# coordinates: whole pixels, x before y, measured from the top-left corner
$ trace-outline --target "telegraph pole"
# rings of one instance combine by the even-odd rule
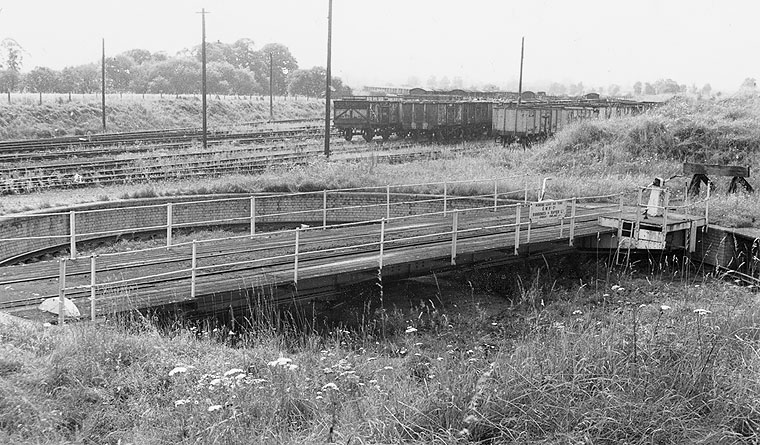
[[[273,121],[273,56],[271,52],[269,53],[270,75],[269,83],[270,95],[270,121]]]
[[[516,136],[518,129],[518,113],[519,107],[521,103],[522,90],[523,70],[524,46],[524,37],[522,37],[521,48],[521,54],[520,69],[518,91],[518,98],[516,107],[515,112],[515,117],[514,130]]]
[[[101,102],[102,108],[102,120],[103,132],[106,132],[106,97],[105,99],[106,92],[105,53],[105,41],[102,37],[102,68],[101,73],[102,89],[101,93],[102,98]]]
[[[203,7],[201,13],[202,17],[202,45],[201,49],[202,61],[202,131],[202,140],[203,148],[207,150],[207,89],[206,66],[206,40],[205,17],[207,13]]]
[[[325,97],[326,101],[325,108],[325,139],[324,154],[328,159],[330,155],[330,124],[331,118],[330,114],[331,100],[331,44],[332,22],[332,0],[329,0],[328,19],[327,55],[326,76],[326,92]]]

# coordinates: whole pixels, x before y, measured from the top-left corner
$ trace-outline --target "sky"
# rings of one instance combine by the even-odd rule
[[[760,34],[756,29],[760,11],[760,0],[637,0],[633,1],[597,0],[333,0],[333,34],[332,59],[333,75],[340,76],[349,86],[402,84],[415,76],[423,87],[430,76],[464,79],[465,86],[486,84],[515,85],[519,74],[521,36],[525,38],[524,89],[545,88],[549,82],[572,83],[582,82],[587,87],[617,84],[628,90],[634,82],[671,78],[681,84],[701,86],[709,82],[714,90],[735,91],[746,77],[760,78]],[[172,54],[201,42],[201,7],[209,11],[206,21],[207,40],[231,43],[240,38],[251,38],[258,48],[273,41],[287,45],[302,69],[326,64],[327,0],[97,0],[0,0],[0,39],[13,38],[25,49],[23,72],[40,65],[56,69],[100,60],[101,39],[105,39],[107,56],[137,48]]]

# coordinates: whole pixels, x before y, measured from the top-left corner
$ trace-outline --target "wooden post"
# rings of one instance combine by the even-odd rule
[[[323,205],[322,218],[323,226],[322,224],[323,229],[326,228],[327,216],[327,190],[323,190]]]
[[[94,321],[96,317],[96,255],[90,255],[90,295],[91,305],[90,310],[91,314],[91,320]]]
[[[529,185],[528,184],[528,179],[526,175],[524,182],[524,202],[528,203],[528,189]]]
[[[75,211],[73,210],[69,212],[70,246],[70,256],[71,260],[76,259],[77,255],[76,242],[76,232],[75,215]]]
[[[299,244],[301,227],[297,227],[295,231],[295,239],[294,262],[294,284],[297,285],[298,277],[298,271],[299,249]]]
[[[668,216],[669,194],[667,190],[664,191],[663,202],[663,228],[662,230],[664,241],[666,240],[667,232]]]
[[[709,209],[711,190],[711,182],[708,181],[707,186],[706,204],[705,207],[705,224],[703,230],[704,231],[706,231],[709,223]]]
[[[390,185],[386,185],[386,219],[390,219]]]
[[[576,206],[577,198],[573,197],[571,204],[571,216],[569,236],[569,245],[572,246],[574,245],[574,240],[576,220]]]
[[[170,247],[172,244],[172,232],[173,218],[172,203],[167,203],[166,216],[166,229],[167,247]]]
[[[640,219],[642,215],[641,208],[643,189],[640,188],[638,193],[637,204],[635,207],[635,223],[631,231],[631,238],[636,239],[638,238],[638,232],[640,223]]]
[[[618,218],[618,233],[617,231],[618,243],[622,237],[623,221],[623,195],[621,192],[619,201]]]
[[[62,258],[59,262],[59,303],[58,308],[59,312],[58,317],[58,322],[59,326],[63,326],[65,319],[65,313],[64,315],[65,308],[64,301],[65,297],[66,279],[66,258]]]
[[[197,273],[196,269],[197,265],[197,243],[194,239],[192,243],[191,264],[191,298],[195,299],[196,295],[196,279]]]
[[[516,212],[515,241],[514,251],[515,255],[519,255],[519,244],[521,217],[521,207],[519,204],[516,208]]]
[[[498,182],[495,178],[494,181],[494,193],[493,197],[494,205],[494,212],[497,211],[498,203]]]
[[[256,220],[255,215],[256,217],[255,197],[251,195],[250,202],[250,235],[252,238],[255,234],[256,228]]]
[[[378,266],[381,271],[383,267],[384,252],[385,230],[386,220],[382,218],[381,223],[380,242],[379,249],[379,253]]]
[[[447,184],[448,183],[444,182],[444,194],[443,211],[444,217],[447,213]]]
[[[457,240],[458,234],[458,210],[454,210],[452,217],[452,234],[451,257],[451,265],[456,265]]]

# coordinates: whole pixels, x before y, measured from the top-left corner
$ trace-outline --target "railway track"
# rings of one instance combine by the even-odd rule
[[[209,153],[193,153],[149,155],[144,157],[83,162],[68,162],[17,168],[0,168],[0,194],[14,194],[54,188],[68,188],[153,181],[160,180],[208,177],[236,173],[240,174],[260,172],[268,168],[281,166],[307,163],[322,153],[322,149],[308,143],[298,143],[283,149],[281,145],[276,147],[257,147],[228,149]],[[441,156],[444,150],[440,147],[431,145],[420,148],[419,144],[403,143],[384,144],[381,152],[366,145],[350,146],[345,143],[336,144],[339,148],[332,158],[343,160],[377,159],[388,163]],[[458,146],[449,148],[448,152],[457,152],[463,149]]]

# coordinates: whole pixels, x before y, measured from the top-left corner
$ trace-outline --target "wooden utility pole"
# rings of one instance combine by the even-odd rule
[[[106,97],[105,99],[106,91],[106,77],[105,54],[105,41],[103,37],[102,42],[102,65],[101,80],[102,85],[101,92],[102,96],[101,100],[102,110],[102,123],[103,131],[106,132]]]
[[[329,0],[328,15],[328,25],[327,48],[326,82],[326,90],[325,97],[326,101],[325,108],[325,135],[324,154],[328,159],[330,155],[330,126],[331,118],[330,114],[331,104],[331,43],[332,21],[332,0]]]
[[[269,55],[270,75],[269,83],[270,95],[270,121],[273,121],[273,65],[273,55],[270,51]]]
[[[206,40],[205,17],[207,13],[203,7],[201,13],[202,17],[202,46],[201,50],[202,58],[202,132],[202,144],[204,149],[207,149],[207,88],[206,65]]]
[[[519,107],[521,103],[522,91],[523,70],[524,50],[524,37],[522,37],[521,46],[521,52],[520,69],[518,91],[518,98],[516,107],[515,112],[515,120],[514,125],[515,137],[518,130],[518,113]]]

